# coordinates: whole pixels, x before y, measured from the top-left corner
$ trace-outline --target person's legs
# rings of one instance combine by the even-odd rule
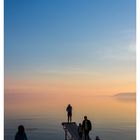
[[[68,123],[69,121],[69,114],[67,115],[68,117]]]
[[[68,122],[71,122],[72,120],[72,115],[69,111],[68,116]]]
[[[82,133],[81,131],[79,135],[80,137],[82,140]]]
[[[86,129],[84,133],[85,137],[85,140],[86,140],[87,136]]]
[[[85,140],[87,140],[87,134],[85,132]]]
[[[72,115],[70,113],[70,122],[72,122]]]
[[[89,131],[86,131],[85,129],[85,140],[89,140]]]
[[[89,140],[89,131],[87,131],[87,140]]]

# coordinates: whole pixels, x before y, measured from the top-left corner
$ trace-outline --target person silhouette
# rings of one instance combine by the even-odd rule
[[[98,137],[97,135],[95,140],[100,140],[99,135]]]
[[[68,122],[71,122],[72,120],[72,106],[69,104],[66,109],[67,112]]]
[[[19,125],[18,127],[18,131],[15,136],[15,140],[27,140],[27,138],[24,127],[23,125]]]
[[[92,128],[92,124],[91,124],[90,120],[87,119],[87,116],[84,116],[84,119],[82,125],[85,137],[85,140],[89,140],[89,132],[90,132]]]
[[[82,124],[80,122],[78,128],[79,140],[81,140],[83,135],[83,131]]]

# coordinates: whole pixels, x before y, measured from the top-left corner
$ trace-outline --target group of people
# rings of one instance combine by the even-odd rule
[[[91,131],[92,127],[91,121],[87,119],[87,116],[84,116],[84,119],[82,123],[79,123],[78,129],[79,139],[82,139],[84,135],[85,140],[89,140],[89,132]],[[27,138],[24,127],[23,125],[19,125],[18,127],[18,131],[15,136],[15,140],[27,140]],[[72,106],[69,104],[66,109],[68,118],[68,123],[71,123],[72,121]],[[95,140],[100,140],[100,139],[97,135]]]
[[[92,127],[91,121],[87,119],[87,116],[84,116],[84,119],[82,123],[79,123],[78,130],[79,138],[82,139],[84,135],[84,139],[86,140],[89,140],[89,132],[91,131]],[[72,106],[69,104],[66,109],[67,112],[68,122],[69,123],[73,122],[72,121]],[[100,140],[100,139],[97,135],[95,140]]]
[[[78,129],[78,133],[81,140],[83,136],[84,134],[85,140],[89,140],[89,132],[91,131],[92,127],[90,120],[87,119],[87,116],[84,116],[84,119],[82,123],[83,124],[79,123]]]

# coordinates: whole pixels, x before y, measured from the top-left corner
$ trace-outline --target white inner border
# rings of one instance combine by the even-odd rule
[[[3,140],[4,138],[4,0],[0,0],[0,139]]]
[[[0,139],[3,140],[4,138],[4,0],[0,0]],[[136,124],[137,130],[137,137],[136,135],[137,140],[140,140],[140,132],[139,134],[140,126],[140,96],[140,92],[139,94],[140,88],[140,62],[139,64],[140,56],[140,0],[136,0],[137,4],[136,6],[137,12],[137,19],[136,24],[137,24],[136,28],[137,32],[136,43],[137,47],[136,50],[136,54],[137,62],[136,60],[137,66],[136,70],[137,88],[137,104],[136,102],[137,108],[136,112],[137,114],[137,121],[136,119],[137,125]]]
[[[136,37],[136,47],[137,45],[136,50],[136,65],[137,63],[136,72],[136,80],[137,92],[136,101],[137,99],[136,106],[137,104],[136,113],[136,119],[137,117],[136,121],[137,125],[136,123],[136,129],[137,127],[136,131],[137,137],[136,135],[137,140],[140,140],[140,132],[139,134],[140,126],[140,109],[139,111],[140,107],[140,60],[139,62],[140,58],[140,0],[137,0],[136,11],[137,12],[136,17],[137,17],[136,22],[136,28],[137,32]]]

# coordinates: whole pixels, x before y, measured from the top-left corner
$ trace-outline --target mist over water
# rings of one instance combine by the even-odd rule
[[[92,123],[92,130],[90,133],[91,138],[94,139],[97,134],[101,139],[106,140],[136,140],[136,130],[135,108],[136,110],[135,104],[135,100],[129,100],[129,102],[123,101],[124,100],[119,100],[113,97],[99,97],[84,95],[74,95],[76,96],[66,95],[60,96],[56,94],[29,94],[13,94],[5,94],[5,140],[10,140],[14,139],[15,133],[16,135],[18,125],[22,124],[24,126],[29,140],[54,140],[58,139],[60,140],[64,140],[64,132],[61,123],[67,121],[66,110],[66,106],[70,103],[73,107],[73,119],[77,124],[83,121],[83,118],[86,114],[89,120],[90,119]]]

